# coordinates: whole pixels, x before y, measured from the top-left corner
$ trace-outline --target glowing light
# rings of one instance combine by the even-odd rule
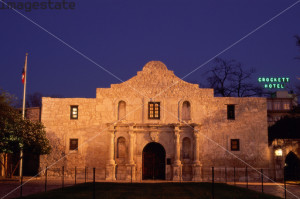
[[[276,149],[275,152],[275,156],[282,156],[282,149]]]
[[[285,88],[285,84],[290,82],[290,78],[288,77],[259,77],[258,80],[258,82],[263,84],[263,88],[270,89],[283,89]]]

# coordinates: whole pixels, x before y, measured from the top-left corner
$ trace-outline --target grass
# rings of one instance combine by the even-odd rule
[[[211,183],[132,183],[134,184],[126,183],[96,183],[96,198],[101,199],[146,199],[211,199]],[[82,198],[89,199],[93,198],[93,183],[88,183],[86,184],[80,184],[62,189],[53,190],[46,192],[29,196],[22,198],[29,199],[37,199],[41,198],[46,199],[77,199]],[[264,199],[278,199],[279,197],[260,193],[250,190],[244,188],[227,185],[225,184],[217,183],[214,188],[215,192],[215,199],[224,199],[228,198],[241,199],[257,199],[255,198]]]

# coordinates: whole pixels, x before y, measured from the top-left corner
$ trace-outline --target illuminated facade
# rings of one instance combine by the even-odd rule
[[[277,91],[273,97],[267,99],[268,118],[269,132],[269,138],[271,149],[273,154],[273,161],[272,166],[275,170],[274,179],[283,179],[283,170],[285,167],[286,177],[287,180],[300,180],[300,136],[298,135],[299,127],[297,127],[297,123],[299,123],[300,111],[297,102],[297,94],[289,94],[288,91]],[[274,124],[278,121],[279,121],[275,126]]]
[[[199,88],[198,84],[191,84],[180,79],[161,62],[157,61],[151,61],[144,66],[142,71],[127,81],[119,84],[112,84],[110,88],[97,88],[96,93],[96,98],[42,98],[42,121],[46,127],[47,135],[53,148],[52,154],[41,157],[41,167],[47,166],[68,154],[62,161],[57,162],[56,167],[65,166],[65,169],[72,168],[96,167],[100,179],[113,180],[127,180],[132,179],[137,181],[151,179],[174,180],[190,180],[199,181],[209,179],[203,169],[215,166],[216,172],[220,168],[228,167],[245,168],[244,164],[233,155],[245,161],[256,168],[269,168],[270,155],[268,146],[267,129],[267,103],[265,98],[256,98],[214,97],[212,89]]]
[[[285,116],[291,115],[293,108],[297,106],[297,98],[295,94],[289,94],[288,91],[277,91],[273,97],[267,99],[268,120],[268,125],[270,126],[274,124],[275,124],[275,122],[279,120]]]

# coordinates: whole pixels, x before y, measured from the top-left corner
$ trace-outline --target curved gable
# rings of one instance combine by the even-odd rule
[[[138,71],[137,75],[126,81],[122,83],[118,84],[111,84],[111,88],[103,89],[97,89],[97,98],[101,95],[107,96],[113,93],[116,95],[129,96],[127,95],[152,98],[158,95],[161,97],[183,97],[194,96],[203,97],[201,96],[209,97],[213,97],[213,89],[200,89],[198,84],[193,84],[182,80],[175,75],[173,71],[167,69],[166,65],[159,61],[150,61],[144,66],[142,71]]]

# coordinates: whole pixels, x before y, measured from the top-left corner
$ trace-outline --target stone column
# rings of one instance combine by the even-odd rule
[[[129,127],[129,133],[128,131],[129,137],[128,157],[127,172],[127,180],[131,180],[135,181],[135,175],[136,165],[134,161],[134,143],[135,133],[132,126]]]
[[[106,165],[106,180],[112,181],[116,180],[115,173],[115,167],[116,167],[114,155],[114,147],[115,129],[114,125],[110,125],[112,126],[109,126],[108,135],[109,133],[109,144],[108,157],[108,161]]]
[[[200,126],[195,126],[194,129],[194,143],[195,141],[194,148],[194,153],[193,170],[193,181],[201,181],[202,179],[201,173],[202,165],[200,161],[199,154],[199,150],[200,134],[199,135],[200,130]]]
[[[173,181],[177,181],[181,180],[182,176],[181,166],[180,155],[180,130],[178,126],[175,127],[174,136],[174,141],[175,149],[174,154],[173,171]]]

